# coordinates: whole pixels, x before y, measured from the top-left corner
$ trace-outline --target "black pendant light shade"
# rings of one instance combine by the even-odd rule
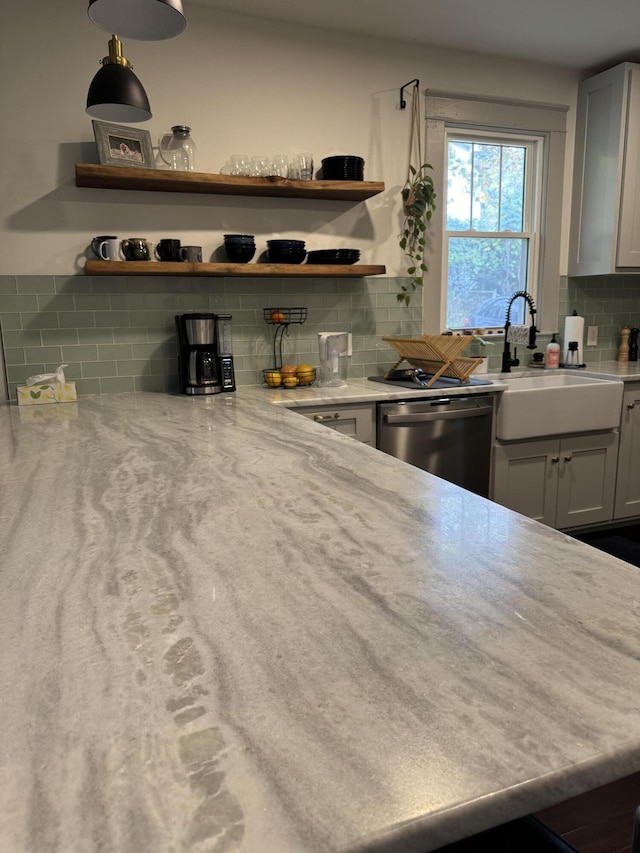
[[[113,122],[135,123],[145,121],[152,117],[149,101],[143,86],[133,71],[127,59],[122,56],[120,40],[114,35],[109,42],[109,56],[102,60],[102,67],[96,74],[91,83],[87,98],[86,112],[95,118]]]
[[[122,37],[140,40],[162,40],[174,37],[182,33],[186,26],[181,0],[90,0],[88,10],[89,17],[97,26],[111,33],[117,33]]]

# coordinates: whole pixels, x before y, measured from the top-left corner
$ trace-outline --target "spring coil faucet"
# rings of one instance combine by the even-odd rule
[[[525,291],[517,291],[511,297],[507,307],[504,331],[504,346],[502,358],[502,372],[505,373],[511,372],[511,367],[517,367],[520,362],[515,356],[516,350],[514,347],[514,358],[511,357],[510,346],[508,339],[508,333],[511,325],[510,318],[512,305],[517,298],[524,298],[528,305],[531,319],[531,324],[529,330],[529,340],[528,349],[536,349],[536,333],[537,331],[535,323],[536,308],[533,298]]]

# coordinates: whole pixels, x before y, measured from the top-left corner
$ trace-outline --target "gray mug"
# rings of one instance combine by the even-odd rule
[[[198,263],[202,263],[202,247],[198,246],[182,246],[180,249],[180,254],[181,260],[185,262]]]

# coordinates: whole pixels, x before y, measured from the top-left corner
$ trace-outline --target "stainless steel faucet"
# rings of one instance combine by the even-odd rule
[[[516,357],[516,350],[514,346],[514,358],[511,357],[510,346],[508,339],[508,332],[511,325],[511,309],[514,302],[517,298],[524,298],[528,305],[531,319],[531,324],[529,330],[529,340],[528,349],[536,349],[536,333],[537,331],[535,323],[536,308],[533,298],[525,291],[517,291],[511,297],[507,307],[504,331],[504,345],[502,359],[502,373],[511,372],[511,367],[517,367],[520,362]]]

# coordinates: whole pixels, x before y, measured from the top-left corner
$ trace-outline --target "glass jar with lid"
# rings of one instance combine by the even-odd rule
[[[192,129],[185,125],[176,125],[171,128],[172,134],[165,134],[161,137],[159,146],[162,159],[170,169],[180,171],[195,171],[196,146],[190,134]]]

